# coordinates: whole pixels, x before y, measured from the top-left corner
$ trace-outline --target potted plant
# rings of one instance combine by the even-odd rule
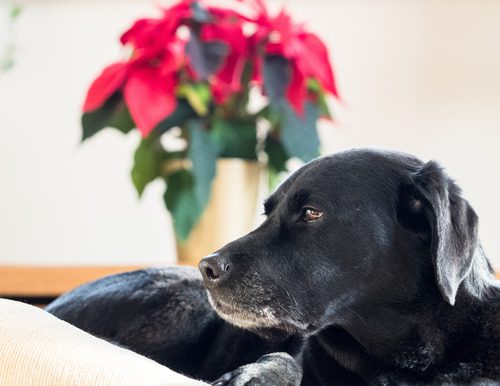
[[[160,178],[166,182],[165,203],[172,216],[177,239],[182,243],[190,239],[210,200],[213,182],[223,159],[239,159],[265,165],[271,180],[287,169],[287,159],[294,157],[306,162],[318,156],[320,143],[316,128],[318,117],[331,118],[325,98],[327,94],[338,97],[337,90],[326,47],[318,37],[293,21],[284,10],[275,15],[269,13],[262,0],[235,0],[231,9],[192,0],[182,0],[173,6],[162,9],[159,17],[139,19],[120,37],[121,44],[130,48],[130,56],[105,68],[90,86],[83,107],[83,141],[108,126],[126,133],[137,128],[143,137],[134,155],[134,165],[130,176],[140,196],[150,181]],[[171,149],[164,137],[181,139],[184,146]],[[209,227],[214,227],[218,220],[207,220]]]

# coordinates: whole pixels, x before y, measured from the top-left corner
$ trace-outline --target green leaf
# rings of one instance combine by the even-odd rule
[[[265,90],[269,98],[271,104],[278,104],[284,100],[286,91],[291,79],[291,71],[289,61],[284,57],[277,55],[269,55],[265,57],[263,69],[264,84]]]
[[[10,11],[10,15],[11,19],[15,19],[19,17],[21,14],[23,9],[21,5],[17,4],[13,4],[15,5],[12,5]]]
[[[186,98],[186,99],[194,110],[199,116],[205,116],[208,114],[208,110],[211,99],[211,94],[209,86],[206,84],[198,83],[200,84],[190,84],[186,83],[179,86],[178,91],[177,90],[178,95]]]
[[[199,219],[203,211],[195,192],[193,177],[189,171],[183,169],[168,176],[166,180],[167,188],[164,197],[164,201],[167,208],[170,212],[172,216],[174,226],[174,230],[178,238],[182,241],[187,240],[193,228]]]
[[[157,126],[150,135],[156,136],[160,136],[167,131],[173,127],[178,127],[182,126],[189,120],[198,116],[190,105],[185,99],[178,99],[177,106],[175,111],[161,122]]]
[[[256,123],[254,119],[247,120],[243,119],[214,119],[212,123],[212,127],[210,135],[217,148],[218,153],[220,157],[231,158],[239,158],[251,160],[257,159],[256,149],[257,143]]]
[[[289,157],[281,142],[277,139],[272,136],[272,132],[266,139],[264,150],[267,154],[268,158],[268,172],[269,188],[271,192],[277,186],[281,180],[281,173],[288,170],[286,164],[289,158]]]
[[[307,82],[308,89],[316,95],[319,111],[319,115],[331,119],[332,117],[326,98],[326,95],[323,88],[319,82],[319,81],[313,78],[309,78]]]
[[[150,138],[143,139],[136,150],[134,156],[134,164],[130,174],[134,185],[140,197],[148,183],[149,183],[161,175],[161,170],[162,164],[167,157],[167,153],[163,148],[159,140],[149,137]]]
[[[284,148],[291,157],[297,157],[306,163],[319,156],[319,152],[320,142],[317,131],[316,124],[319,114],[318,106],[310,103],[305,103],[303,116],[299,116],[291,106],[287,103],[282,103],[281,106],[283,114],[283,124],[281,133],[281,137]]]
[[[200,206],[203,210],[207,204],[210,197],[212,181],[216,173],[216,162],[218,154],[216,145],[212,141],[208,133],[203,126],[203,121],[199,120],[192,120],[188,122],[188,128],[190,137],[189,141],[188,156],[192,163],[192,171],[194,187],[194,191]]]
[[[264,149],[268,156],[268,164],[269,168],[278,173],[287,170],[286,164],[289,158],[287,153],[282,144],[276,139],[269,135],[266,140],[265,147]]]
[[[116,108],[116,113],[111,115],[108,125],[109,127],[117,129],[122,132],[127,133],[136,127],[136,126],[132,118],[128,109],[125,105],[123,101]]]
[[[325,93],[323,91],[322,93],[318,95],[318,101],[319,115],[323,117],[330,119],[334,118],[333,117],[331,113],[327,102]]]
[[[225,42],[217,40],[209,41],[205,42],[200,40],[194,29],[191,29],[190,37],[186,47],[186,51],[189,57],[191,65],[198,77],[202,79],[207,79],[209,75],[215,73],[222,65],[229,52],[229,47]]]
[[[124,133],[127,133],[133,129],[135,125],[131,118],[128,110],[120,93],[115,93],[99,108],[93,111],[89,112],[83,114],[81,119],[83,132],[82,133],[82,141],[86,140],[104,128],[108,127],[112,127],[117,129]]]
[[[314,78],[308,78],[307,81],[307,88],[311,91],[315,93],[318,93],[322,91],[322,87],[318,80]]]

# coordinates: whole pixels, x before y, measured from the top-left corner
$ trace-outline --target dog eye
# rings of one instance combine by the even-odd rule
[[[303,221],[307,222],[311,222],[315,221],[319,219],[323,216],[323,212],[321,212],[315,209],[311,208],[305,208],[303,212],[303,218],[302,216]]]

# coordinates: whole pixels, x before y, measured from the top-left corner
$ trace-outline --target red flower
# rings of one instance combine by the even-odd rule
[[[119,62],[106,67],[101,74],[92,84],[88,91],[83,108],[84,112],[92,111],[100,107],[116,92],[122,92],[127,106],[132,117],[143,137],[147,136],[158,124],[175,110],[177,104],[175,90],[178,83],[178,70],[185,64],[184,49],[186,42],[176,35],[175,31],[185,18],[189,17],[191,1],[184,1],[178,5],[164,11],[163,19],[140,19],[127,31],[121,37],[122,44],[131,44],[134,50],[130,60],[126,62]]]
[[[169,8],[163,10],[163,16],[160,18],[146,18],[137,20],[130,29],[121,36],[120,40],[123,45],[129,44],[134,47],[134,56],[143,57],[154,57],[164,55],[169,43],[175,39],[177,29],[186,20],[192,17],[192,6],[193,0],[184,0],[179,3]]]
[[[126,62],[117,62],[105,68],[100,75],[91,85],[88,91],[83,107],[83,112],[89,112],[97,109],[103,105],[124,83],[127,77],[128,63]]]
[[[209,79],[215,101],[220,104],[226,102],[231,95],[239,92],[243,90],[242,79],[243,71],[250,55],[249,42],[248,38],[244,35],[243,28],[244,19],[232,10],[228,14],[224,14],[221,9],[215,13],[222,19],[217,19],[216,23],[204,24],[201,33],[201,40],[205,42],[214,41],[221,41],[228,45],[228,54],[219,70]],[[208,8],[211,13],[215,12],[212,8]]]
[[[164,119],[174,111],[177,104],[175,93],[175,89],[177,85],[177,80],[176,76],[165,76],[155,68],[150,66],[143,66],[131,71],[123,90],[125,102],[128,107],[132,117],[143,137],[145,137]]]
[[[284,10],[275,16],[269,14],[262,0],[239,0],[239,5],[247,7],[248,15],[240,10],[200,5],[194,0],[182,0],[177,4],[164,10],[160,18],[146,18],[138,20],[120,38],[121,43],[132,47],[132,54],[129,60],[115,63],[105,68],[89,88],[83,108],[84,113],[98,109],[115,93],[121,93],[131,115],[141,134],[145,137],[163,120],[175,111],[177,104],[176,90],[180,80],[192,82],[208,81],[215,103],[224,104],[235,94],[246,91],[248,79],[243,79],[245,69],[249,63],[251,69],[250,80],[262,85],[263,60],[266,55],[280,55],[290,62],[291,76],[286,91],[286,97],[295,110],[301,113],[308,96],[308,79],[315,78],[326,92],[338,95],[326,48],[317,36],[307,31],[300,25],[294,24]],[[189,27],[192,34],[196,34],[201,43],[215,42],[227,45],[227,54],[217,53],[222,62],[213,74],[206,74],[200,79],[193,67],[193,63],[203,62],[203,58],[192,62],[186,50],[187,42],[178,31],[182,25]],[[213,56],[208,61],[217,68],[218,61]],[[210,56],[213,52],[201,53]],[[198,47],[198,55],[203,49]],[[244,27],[251,25],[249,31]]]
[[[158,124],[175,110],[177,104],[175,90],[178,83],[177,72],[173,71],[168,61],[161,62],[155,66],[150,63],[137,60],[126,62],[119,62],[107,67],[93,83],[89,89],[83,108],[83,112],[90,112],[100,107],[116,92],[122,92],[127,106],[132,117],[143,137],[147,136]]]
[[[303,110],[303,104],[307,95],[307,78],[316,78],[324,89],[339,98],[339,96],[328,55],[326,47],[316,35],[306,31],[302,25],[293,23],[289,15],[283,10],[276,16],[269,15],[261,0],[254,0],[254,7],[258,12],[256,19],[258,27],[256,34],[256,40],[264,39],[264,51],[268,54],[282,56],[289,60],[291,67],[291,79],[286,94],[288,99],[292,105],[300,114]]]

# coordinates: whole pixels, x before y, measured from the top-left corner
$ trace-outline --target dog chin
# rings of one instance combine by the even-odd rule
[[[250,311],[241,309],[218,299],[214,299],[209,292],[208,299],[211,305],[220,317],[231,324],[244,329],[256,331],[270,328],[285,331],[289,333],[300,333],[308,330],[308,326],[303,323],[290,320],[286,318],[277,317],[271,308],[267,307],[263,307],[256,311]]]
[[[211,305],[214,308],[218,315],[229,323],[244,329],[248,329],[252,330],[262,328],[277,327],[279,323],[278,319],[274,315],[269,308],[264,308],[256,312],[251,312],[239,308],[218,299],[215,299],[209,294],[208,298]]]

